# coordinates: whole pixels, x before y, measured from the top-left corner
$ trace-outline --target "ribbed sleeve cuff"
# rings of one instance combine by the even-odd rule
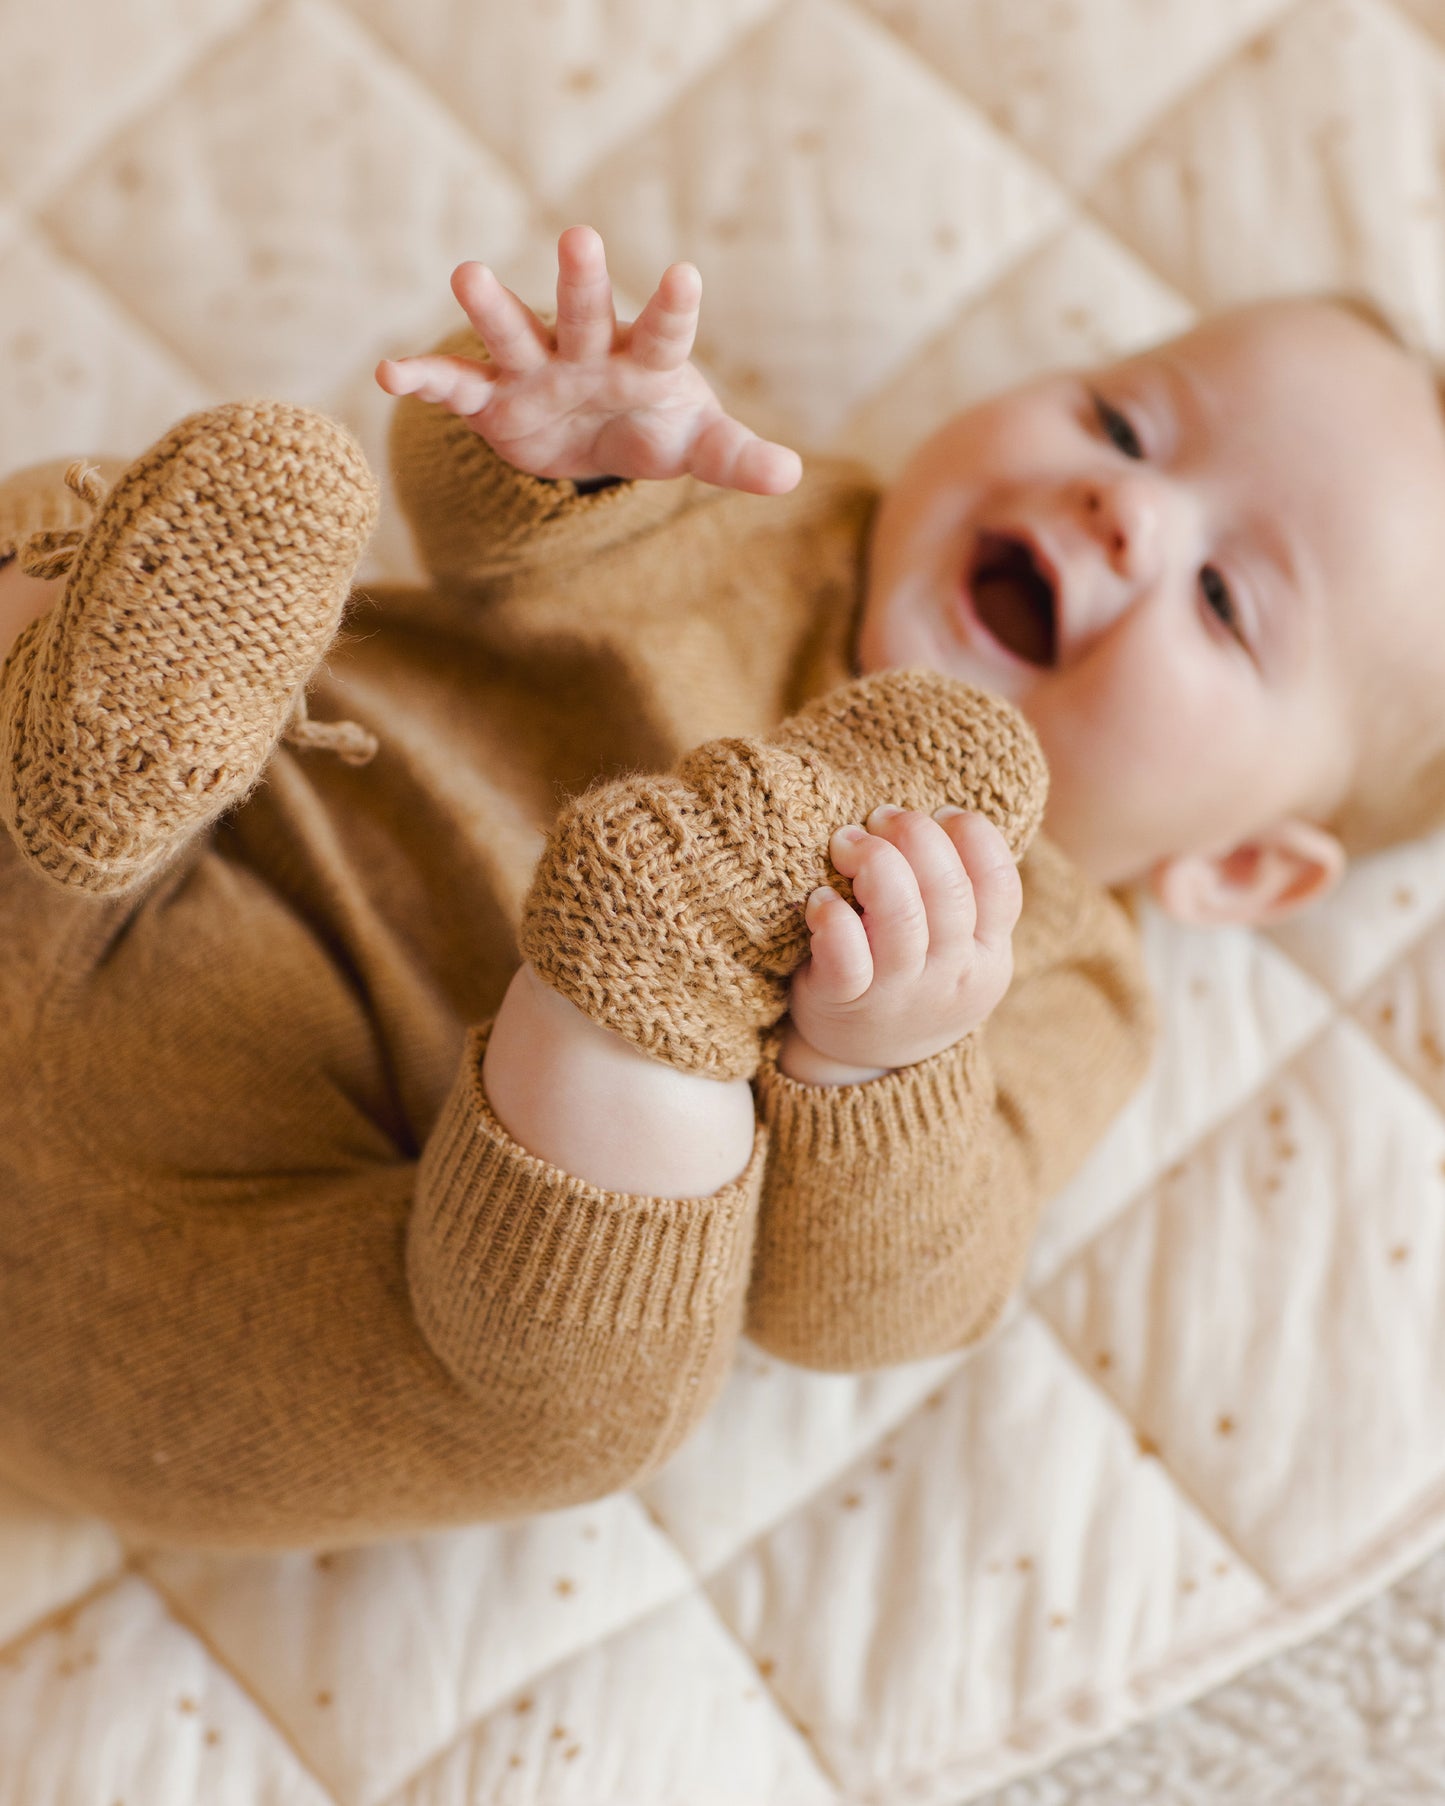
[[[762,1119],[770,1134],[771,1155],[761,1203],[745,1330],[755,1342],[793,1364],[824,1371],[867,1371],[957,1348],[984,1331],[1008,1285],[1002,1274],[1016,1238],[1009,1226],[1019,1213],[1018,1180],[994,1116],[995,1084],[977,1033],[910,1067],[855,1085],[811,1086],[790,1079],[776,1066],[780,1036],[767,1036],[756,1082]]]
[[[992,1109],[994,1089],[979,1034],[969,1035],[925,1060],[857,1085],[809,1085],[786,1076],[778,1064],[783,1036],[781,1024],[764,1037],[755,1082],[761,1117],[775,1145],[775,1157],[794,1163],[841,1165],[858,1171],[859,1163],[898,1158],[901,1149],[924,1149],[939,1136],[954,1140],[962,1128],[982,1119]]]
[[[423,1334],[460,1379],[478,1382],[508,1356],[543,1341],[554,1345],[565,1365],[594,1367],[610,1360],[621,1342],[634,1357],[639,1342],[709,1337],[718,1318],[738,1314],[745,1293],[767,1146],[767,1132],[758,1124],[748,1164],[736,1180],[704,1199],[657,1198],[602,1190],[529,1153],[511,1137],[490,1108],[480,1073],[492,1022],[471,1028],[451,1093],[422,1153],[408,1239],[408,1278]]]

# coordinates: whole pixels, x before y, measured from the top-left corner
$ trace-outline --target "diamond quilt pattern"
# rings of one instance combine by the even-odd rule
[[[99,1522],[70,1520],[0,1483],[0,1806],[872,1806],[958,1806],[1034,1777],[1029,1799],[1075,1800],[1065,1762],[1330,1629],[1445,1543],[1445,836],[1364,862],[1308,917],[1263,933],[1189,932],[1145,906],[1144,943],[1168,1025],[1155,1069],[1045,1218],[1024,1292],[980,1351],[866,1376],[805,1374],[746,1346],[713,1413],[663,1472],[633,1491],[574,1510],[358,1550],[241,1558],[130,1547]],[[1237,298],[1350,284],[1376,296],[1427,350],[1445,356],[1445,0],[645,0],[54,0],[0,0],[0,338],[8,367],[0,468],[71,452],[129,453],[208,402],[264,391],[336,412],[383,470],[387,402],[369,379],[377,357],[420,348],[457,318],[445,285],[454,262],[479,255],[530,300],[550,304],[557,232],[581,219],[602,230],[624,318],[674,258],[696,261],[707,290],[697,357],[728,403],[765,434],[867,458],[883,477],[949,412],[1050,366],[1123,354]],[[415,576],[405,535],[388,509],[362,578]]]

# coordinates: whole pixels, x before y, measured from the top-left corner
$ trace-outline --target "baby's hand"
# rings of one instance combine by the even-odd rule
[[[1014,972],[1011,936],[1022,909],[1022,885],[1014,858],[1001,832],[981,813],[960,811],[940,822],[919,811],[899,811],[885,818],[877,809],[868,817],[869,832],[841,828],[832,837],[829,854],[836,869],[851,880],[862,917],[836,892],[825,887],[812,892],[805,910],[812,952],[791,980],[789,1011],[795,1031],[807,1045],[833,1060],[862,1068],[894,1068],[913,1064],[951,1045],[984,1022],[1006,994]]]
[[[671,264],[636,321],[618,325],[602,241],[595,229],[581,224],[564,231],[558,241],[557,319],[554,332],[482,263],[465,262],[452,273],[452,289],[489,354],[490,362],[440,354],[381,360],[375,374],[379,385],[391,395],[415,394],[458,415],[512,466],[539,477],[585,479],[603,476],[660,479],[689,474],[707,483],[759,494],[784,494],[798,483],[802,467],[798,453],[760,437],[727,415],[703,377],[688,360],[698,326],[701,276],[691,263]]]

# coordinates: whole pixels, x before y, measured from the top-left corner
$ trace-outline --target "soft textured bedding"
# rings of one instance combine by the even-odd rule
[[[1316,913],[1266,933],[1189,932],[1145,906],[1146,947],[1169,1026],[1151,1077],[1046,1219],[1024,1296],[980,1352],[864,1377],[805,1374],[748,1348],[701,1432],[648,1484],[585,1508],[357,1551],[228,1558],[139,1548],[0,1486],[0,1806],[225,1806],[927,1806],[1437,1799],[1445,1533],[1445,838],[1362,863]],[[261,392],[328,409],[359,432],[379,470],[387,402],[370,380],[377,357],[423,348],[457,317],[446,283],[455,261],[481,256],[538,305],[550,301],[557,231],[583,219],[602,230],[624,318],[675,257],[697,262],[705,282],[699,359],[736,412],[788,443],[862,454],[886,476],[912,441],[969,399],[1051,365],[1125,352],[1226,302],[1271,291],[1350,286],[1373,292],[1422,343],[1445,353],[1445,0],[439,0],[58,0],[42,9],[0,0],[6,103],[0,110],[0,464],[138,448],[191,408]],[[363,576],[414,574],[396,518],[385,519]]]

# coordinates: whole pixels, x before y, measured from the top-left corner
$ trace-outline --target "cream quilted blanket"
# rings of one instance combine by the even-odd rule
[[[1189,933],[1149,913],[1146,944],[1170,1026],[1152,1077],[1045,1222],[1026,1296],[982,1352],[861,1378],[795,1372],[748,1348],[704,1429],[651,1484],[576,1511],[347,1553],[223,1559],[139,1549],[0,1487],[0,1806],[952,1806],[990,1794],[1007,1802],[1439,1800],[1440,1753],[1412,1755],[1408,1714],[1323,1768],[1317,1726],[1349,1719],[1256,1662],[1345,1662],[1351,1610],[1402,1614],[1393,1672],[1445,1692],[1437,1650],[1445,1567],[1389,1590],[1445,1541],[1445,840],[1362,864],[1319,912],[1271,933]],[[89,450],[130,454],[189,409],[259,391],[324,407],[351,423],[380,467],[387,402],[369,379],[378,356],[422,348],[457,318],[446,278],[462,257],[483,257],[539,305],[550,302],[557,231],[585,219],[603,232],[626,318],[671,259],[695,260],[706,283],[699,358],[732,407],[773,437],[867,456],[886,477],[908,445],[965,401],[1052,364],[1122,352],[1244,295],[1347,283],[1370,289],[1424,342],[1445,351],[1445,0],[125,0],[0,0],[0,464]],[[389,519],[365,575],[412,575],[403,529]],[[1229,1707],[1210,1722],[1205,1694],[1230,1679]],[[1232,1762],[1200,1725],[1235,1726]]]

